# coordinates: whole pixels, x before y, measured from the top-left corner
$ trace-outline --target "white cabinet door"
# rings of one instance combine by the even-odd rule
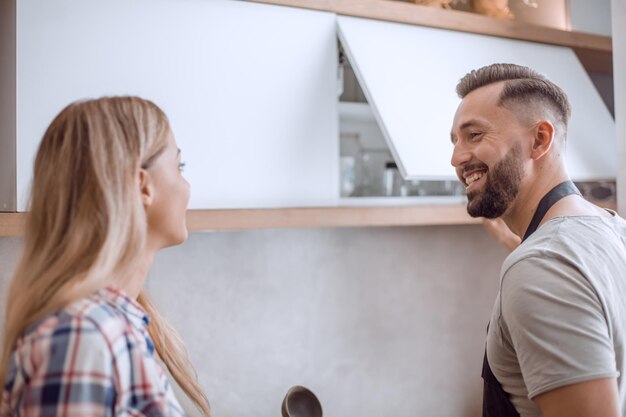
[[[568,94],[572,107],[572,115],[568,131],[566,162],[573,180],[593,180],[615,178],[617,168],[615,126],[613,118],[575,54],[570,48],[446,30],[342,16],[338,18],[339,36],[380,127],[404,176],[415,179],[452,179],[457,178],[450,164],[451,155],[450,132],[453,117],[460,100],[455,93],[455,87],[461,77],[471,70],[497,62],[513,63],[529,66],[544,74],[561,87]]]
[[[192,186],[191,208],[233,208],[331,205],[336,203],[338,186],[336,67],[337,52],[335,14],[292,8],[226,0],[21,0],[17,4],[17,159],[18,210],[24,210],[34,155],[43,132],[54,116],[67,104],[78,99],[108,95],[134,94],[153,100],[168,114],[186,165],[185,174]]]

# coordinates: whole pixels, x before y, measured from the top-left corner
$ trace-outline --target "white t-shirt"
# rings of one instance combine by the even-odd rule
[[[624,347],[626,335],[626,221],[612,212],[613,218],[594,216],[557,217],[546,222],[522,244],[508,256],[502,267],[500,289],[493,310],[487,338],[487,356],[492,371],[522,417],[540,416],[539,410],[531,398],[559,387],[597,378],[617,377],[622,415],[626,417],[626,387],[622,377],[626,361]]]

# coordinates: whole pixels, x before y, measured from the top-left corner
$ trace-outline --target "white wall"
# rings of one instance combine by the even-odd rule
[[[622,216],[626,216],[626,2],[623,0],[612,0],[612,12],[613,66],[614,87],[615,95],[615,117],[618,142],[618,165],[617,188],[617,198],[619,211]]]

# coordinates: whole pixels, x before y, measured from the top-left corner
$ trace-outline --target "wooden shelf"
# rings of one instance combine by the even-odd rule
[[[351,227],[412,226],[457,225],[479,224],[482,220],[473,218],[467,214],[465,204],[426,204],[422,205],[363,207],[330,207],[308,208],[250,209],[218,210],[188,210],[187,215],[187,225],[190,232],[203,232],[226,231],[278,228],[328,228]],[[22,235],[26,216],[26,213],[0,213],[0,237],[18,237]],[[589,200],[598,206],[616,210],[616,202],[601,202]]]
[[[453,225],[478,223],[479,221],[470,217],[467,213],[464,205],[415,205],[417,206],[385,207],[338,207],[232,210],[213,210],[189,211],[187,218],[189,231],[196,231],[232,230],[270,228],[302,228],[337,227],[403,226],[418,225]]]
[[[188,210],[187,215],[187,224],[190,232],[202,232],[278,228],[356,227],[387,226],[444,225],[474,224],[481,222],[468,216],[464,205],[415,205],[413,206],[376,207],[336,207],[221,210]],[[0,237],[22,236],[26,214],[22,213],[0,213]]]
[[[569,47],[573,48],[588,71],[595,72],[612,73],[612,42],[611,37],[578,32],[568,31],[511,20],[500,20],[478,14],[460,11],[439,9],[400,1],[386,0],[247,0],[252,2],[278,5],[333,12],[340,15],[359,17],[473,33]]]

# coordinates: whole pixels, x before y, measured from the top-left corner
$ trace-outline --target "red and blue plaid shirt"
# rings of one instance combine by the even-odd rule
[[[125,293],[111,288],[98,291],[93,296],[75,302],[63,309],[49,315],[29,328],[19,340],[11,357],[9,370],[0,408],[0,417],[21,416],[181,416],[185,414],[173,392],[167,376],[157,359],[152,341],[147,330],[149,319],[142,307]]]

